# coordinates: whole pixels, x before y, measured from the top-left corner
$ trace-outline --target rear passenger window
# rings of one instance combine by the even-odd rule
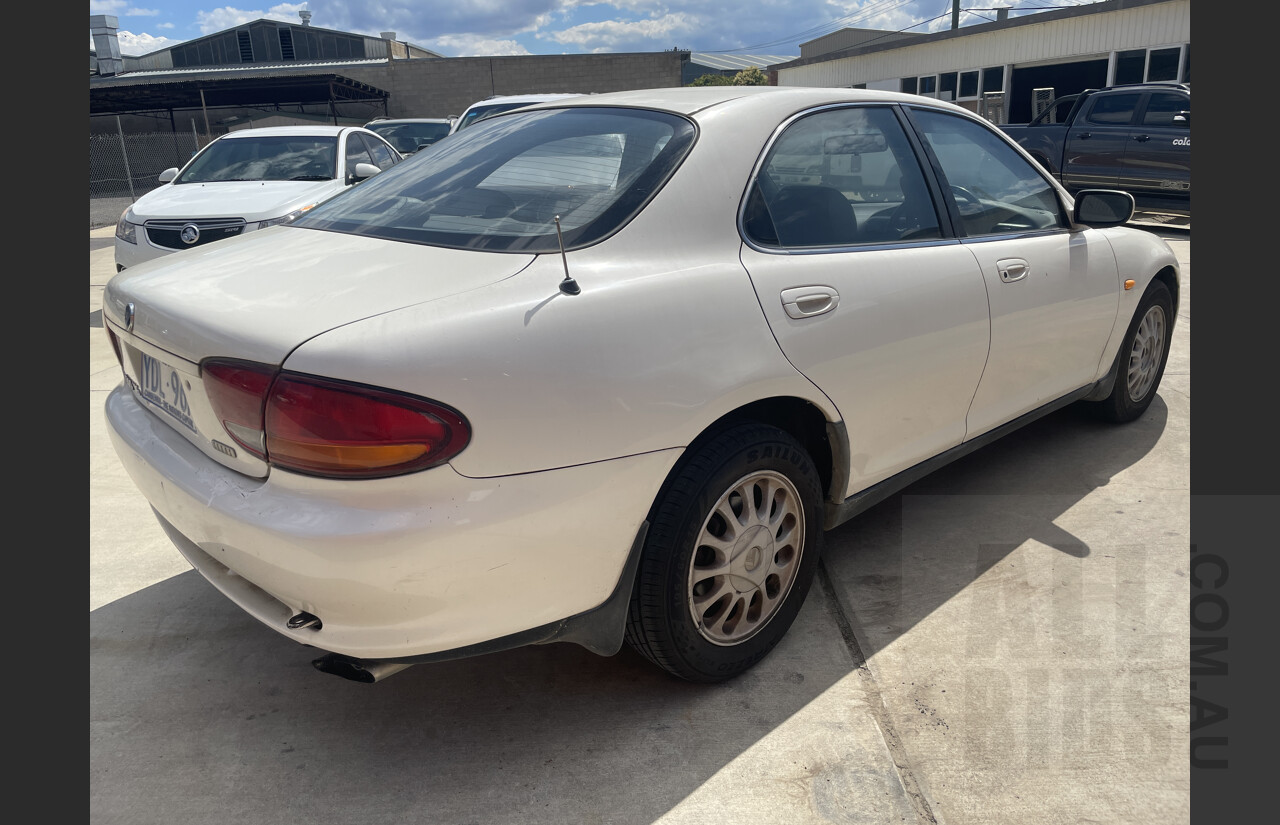
[[[1121,94],[1107,94],[1096,96],[1086,119],[1090,123],[1102,125],[1126,125],[1131,122],[1140,97],[1140,93],[1125,93]]]
[[[743,220],[746,237],[761,245],[786,248],[841,247],[865,243],[881,243],[942,237],[938,217],[921,169],[894,111],[885,107],[852,107],[815,113],[793,121],[771,147],[746,203]]]
[[[1143,117],[1142,124],[1148,126],[1171,127],[1175,125],[1174,120],[1176,114],[1190,114],[1190,97],[1172,93],[1158,92],[1151,94]]]

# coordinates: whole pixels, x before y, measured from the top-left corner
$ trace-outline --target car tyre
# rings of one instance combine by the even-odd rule
[[[796,617],[814,577],[823,541],[820,479],[810,455],[792,436],[774,427],[753,423],[728,428],[698,447],[665,485],[650,513],[650,523],[629,608],[626,639],[634,649],[675,676],[694,682],[718,682],[734,677],[756,664],[782,639]]]
[[[1117,372],[1114,385],[1109,396],[1092,404],[1093,410],[1105,420],[1120,423],[1132,421],[1141,416],[1150,405],[1156,394],[1168,359],[1173,321],[1173,307],[1172,296],[1167,286],[1161,281],[1153,281],[1146,291],[1130,324],[1117,355]]]

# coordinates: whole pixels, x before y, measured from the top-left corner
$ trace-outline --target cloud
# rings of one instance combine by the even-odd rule
[[[155,36],[148,34],[136,34],[122,30],[117,33],[119,48],[121,56],[140,56],[178,44],[184,41],[168,38]],[[91,34],[90,43],[90,49],[97,49]]]
[[[374,36],[383,31],[396,31],[399,40],[426,45],[437,44],[443,52],[445,38],[457,38],[460,42],[478,44],[487,40],[497,43],[548,25],[563,6],[562,0],[470,0],[466,2],[439,0],[372,0],[356,3],[345,0],[311,0],[307,6],[313,12],[312,25]]]
[[[704,23],[700,17],[677,12],[654,19],[635,21],[606,21],[582,24],[563,30],[537,34],[540,39],[548,39],[561,44],[573,45],[589,52],[616,51],[653,50],[647,44],[651,41],[663,41],[686,40],[703,27]]]
[[[432,40],[430,48],[442,54],[457,57],[480,56],[510,56],[531,54],[526,48],[514,40],[498,40],[466,35],[449,35]]]
[[[117,16],[136,16],[143,17],[161,15],[161,10],[142,8],[129,6],[127,0],[90,0],[90,14],[107,14]]]
[[[228,6],[208,11],[197,11],[196,20],[202,34],[210,34],[232,28],[259,19],[269,19],[293,23],[300,23],[298,11],[309,6],[308,2],[277,4],[266,11],[258,10],[243,10]]]

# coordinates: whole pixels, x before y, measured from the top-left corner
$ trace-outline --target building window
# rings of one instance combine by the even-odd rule
[[[949,100],[953,101],[957,98],[958,74],[953,72],[940,75],[939,95],[940,99]]]
[[[982,92],[992,92],[1003,91],[1003,84],[1004,72],[1003,67],[993,67],[982,70]]]
[[[936,84],[937,76],[925,76],[919,78],[919,94],[926,95],[933,95],[937,89]]]
[[[977,96],[978,90],[979,73],[975,71],[960,73],[960,83],[959,96],[962,98],[972,98]]]
[[[918,85],[917,78],[913,77],[901,79],[900,88],[901,93],[916,94],[918,89]]]
[[[1146,59],[1146,49],[1139,49],[1120,52],[1116,55],[1114,84],[1118,85],[1125,84],[1139,83],[1143,81]]]
[[[1147,74],[1146,80],[1151,81],[1173,81],[1177,79],[1178,73],[1178,64],[1181,50],[1179,46],[1170,48],[1151,50],[1148,57]]]

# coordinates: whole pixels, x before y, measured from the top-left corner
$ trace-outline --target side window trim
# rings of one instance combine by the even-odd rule
[[[940,230],[944,238],[959,238],[961,225],[955,212],[952,199],[946,195],[946,179],[931,148],[918,131],[911,115],[911,106],[895,105],[896,114],[905,132],[923,172],[927,185],[940,221]]]

